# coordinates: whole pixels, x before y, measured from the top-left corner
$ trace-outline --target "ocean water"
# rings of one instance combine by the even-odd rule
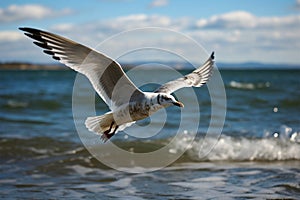
[[[74,110],[72,100],[74,80],[78,78],[74,71],[0,71],[0,198],[9,199],[177,199],[299,199],[300,193],[300,70],[221,70],[226,93],[226,118],[221,134],[215,133],[213,128],[208,134],[209,126],[219,126],[211,123],[212,117],[212,109],[211,92],[207,86],[195,89],[184,89],[175,93],[176,97],[186,105],[184,109],[172,107],[136,124],[113,137],[112,142],[103,144],[98,136],[84,129],[83,120],[92,113],[83,101],[76,109],[75,122],[73,118]],[[152,69],[154,70],[137,70],[132,73],[128,72],[133,81],[144,89],[150,91],[156,88],[158,83],[170,75],[168,70]],[[91,85],[83,78],[80,87],[80,93],[73,96],[79,102],[89,96]],[[144,162],[143,166],[130,158],[121,156],[121,152],[114,153],[110,146],[111,144],[131,155],[142,155]],[[107,107],[98,97],[94,97],[96,114],[102,114],[108,111]],[[153,165],[146,166],[152,159],[157,163],[165,160],[167,164],[152,169]],[[106,161],[115,161],[128,162],[127,166],[110,166]],[[151,153],[156,152],[166,147],[164,153],[153,157]],[[169,161],[172,155],[181,155],[176,159]],[[184,74],[189,71],[179,71]]]

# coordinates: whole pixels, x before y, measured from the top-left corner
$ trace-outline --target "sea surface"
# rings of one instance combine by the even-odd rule
[[[214,87],[205,86],[195,89],[182,89],[175,93],[176,97],[185,104],[185,108],[170,107],[149,118],[139,122],[113,137],[111,142],[103,144],[99,136],[87,131],[84,126],[86,116],[103,114],[109,110],[100,98],[96,96],[87,80],[72,71],[0,71],[0,199],[165,199],[299,199],[300,195],[300,70],[220,70],[227,98],[218,105],[211,98],[224,98],[214,93]],[[139,69],[128,73],[134,82],[144,90],[153,91],[159,84],[176,77],[170,77],[170,70],[160,69]],[[217,129],[222,123],[222,114],[227,114],[220,134]],[[139,156],[142,160],[141,164],[131,156]],[[214,110],[221,111],[219,116],[212,114]],[[95,102],[95,105],[87,105],[87,102]],[[77,85],[74,89],[75,81],[79,79]],[[189,71],[178,71],[184,74]]]

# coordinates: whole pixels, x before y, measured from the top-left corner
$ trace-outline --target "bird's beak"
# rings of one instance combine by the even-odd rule
[[[173,103],[175,106],[182,107],[183,109],[184,105],[184,104],[178,101]]]

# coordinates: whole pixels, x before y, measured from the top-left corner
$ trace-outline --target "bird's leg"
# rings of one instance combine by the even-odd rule
[[[105,131],[104,132],[101,137],[101,139],[105,142],[112,137],[113,133],[114,134],[116,130],[116,128],[112,134],[108,134],[110,133],[112,128],[114,124],[114,120],[111,124],[109,129]]]
[[[119,127],[117,124],[114,130],[110,135],[109,133],[109,138],[111,138],[116,132],[116,131]]]
[[[105,142],[109,139],[114,135],[115,135],[116,132],[119,127],[117,124],[113,131],[114,132],[110,133],[112,129],[114,124],[115,124],[114,120],[111,124],[109,129],[105,131],[101,137],[101,139]]]
[[[106,135],[107,139],[110,139],[115,133],[119,126],[117,124],[113,132]]]

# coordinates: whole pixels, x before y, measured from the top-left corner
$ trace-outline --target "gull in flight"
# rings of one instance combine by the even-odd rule
[[[212,74],[214,63],[214,51],[204,64],[190,73],[180,78],[171,81],[161,86],[153,92],[144,92],[137,88],[127,76],[124,72],[119,63],[105,55],[90,48],[58,35],[44,31],[32,28],[23,27],[19,29],[25,32],[24,34],[34,40],[34,44],[44,49],[44,53],[51,55],[53,59],[57,60],[74,70],[83,74],[87,77],[98,94],[109,107],[111,111],[99,116],[88,117],[85,122],[87,129],[97,134],[101,135],[101,139],[105,142],[111,138],[117,132],[124,129],[132,124],[136,121],[148,117],[160,109],[174,105],[180,107],[184,107],[183,103],[176,100],[171,94],[178,89],[186,87],[200,87],[208,81]]]

